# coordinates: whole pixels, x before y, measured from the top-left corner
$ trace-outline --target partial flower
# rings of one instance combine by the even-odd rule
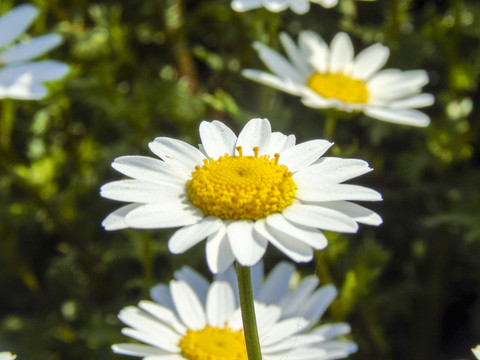
[[[12,360],[16,359],[16,355],[14,355],[9,352],[0,352],[0,360]]]
[[[119,319],[130,327],[122,329],[123,334],[146,344],[133,344],[129,343],[112,345],[113,352],[122,354],[162,360],[178,359],[193,360],[221,360],[225,359],[240,360],[247,360],[247,356],[240,309],[235,299],[234,291],[228,282],[217,280],[210,284],[198,274],[189,268],[183,268],[178,277],[184,279],[171,281],[169,285],[162,285],[162,291],[157,291],[156,302],[142,301],[135,307],[127,307],[120,312]],[[340,332],[338,328],[322,326],[312,329],[311,322],[300,316],[285,316],[279,306],[255,302],[255,309],[260,342],[263,358],[267,360],[293,359],[300,358],[308,360],[319,359],[337,359],[345,357],[358,349],[353,342],[334,339]],[[195,279],[202,279],[200,284]]]
[[[243,70],[242,74],[249,79],[262,83],[293,95],[300,96],[304,105],[314,108],[335,108],[346,112],[359,111],[373,118],[389,122],[407,125],[424,127],[430,123],[430,118],[422,112],[414,109],[433,105],[434,99],[432,94],[421,93],[421,88],[428,83],[428,75],[424,70],[401,71],[397,69],[388,69],[380,70],[385,64],[389,56],[389,48],[378,43],[372,45],[361,52],[355,57],[352,42],[348,35],[342,32],[335,36],[329,47],[320,36],[310,31],[303,31],[299,34],[298,47],[285,32],[279,36],[288,58],[281,55],[262,43],[255,42],[254,47],[262,60],[272,73],[249,69]]]
[[[313,3],[318,4],[326,8],[330,8],[336,6],[339,0],[232,0],[231,6],[235,11],[242,12],[263,7],[270,11],[275,12],[280,12],[285,10],[289,8],[293,11],[298,14],[304,14],[308,12],[310,8],[310,2]]]
[[[472,349],[472,351],[476,358],[480,360],[480,345],[477,345],[476,347]]]
[[[0,98],[8,98],[30,100],[43,98],[48,92],[42,82],[60,79],[69,72],[69,66],[61,62],[46,60],[36,62],[32,60],[60,45],[62,41],[61,35],[53,34],[45,35],[15,44],[15,40],[21,36],[37,17],[39,13],[39,9],[31,5],[25,4],[16,7],[0,17]]]
[[[342,183],[372,170],[364,160],[322,157],[332,144],[325,140],[313,140],[295,145],[295,136],[272,132],[268,119],[251,119],[237,137],[227,126],[218,121],[200,123],[200,136],[202,143],[198,149],[182,141],[160,136],[149,144],[150,150],[162,160],[141,156],[126,156],[115,159],[111,167],[132,179],[115,181],[102,186],[101,195],[107,198],[131,203],[110,214],[102,223],[106,230],[133,228],[146,229],[180,227],[169,240],[169,250],[175,254],[183,253],[206,238],[206,257],[210,270],[215,273],[222,272],[236,260],[243,266],[252,266],[262,258],[269,242],[296,262],[307,262],[313,258],[313,249],[322,250],[327,244],[327,239],[319,229],[355,234],[359,223],[378,225],[383,221],[376,213],[350,201],[380,201],[381,195],[370,188]]]
[[[281,320],[293,317],[300,317],[306,319],[309,324],[307,328],[310,333],[322,335],[323,341],[334,342],[336,337],[350,333],[350,326],[346,323],[323,324],[314,328],[337,295],[337,291],[333,285],[326,285],[318,288],[319,282],[318,277],[314,275],[307,276],[300,280],[295,268],[292,264],[284,261],[276,265],[265,278],[263,262],[261,261],[251,268],[252,280],[252,288],[255,301],[267,305],[274,305],[281,309]],[[194,289],[201,302],[205,305],[210,284],[208,280],[188,266],[184,266],[173,274],[176,280],[185,282]],[[238,284],[234,266],[230,266],[225,272],[216,275],[215,280],[229,283],[235,294],[235,306],[239,308]],[[170,303],[170,288],[164,284],[159,284],[151,289],[151,298],[158,303]],[[350,342],[343,342],[338,343],[343,350],[343,357],[357,350],[356,346]]]

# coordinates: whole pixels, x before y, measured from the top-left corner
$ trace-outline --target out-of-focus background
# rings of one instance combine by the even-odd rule
[[[34,0],[42,12],[27,33],[32,36],[53,32],[62,33],[65,43],[47,56],[67,63],[73,68],[66,80],[50,84],[50,96],[38,102],[0,99],[0,350],[17,353],[20,359],[127,359],[110,351],[110,344],[127,340],[120,333],[121,324],[115,316],[121,308],[147,298],[151,285],[169,281],[174,271],[187,263],[207,275],[203,243],[183,255],[169,255],[166,245],[172,230],[105,232],[100,224],[103,218],[121,204],[98,197],[100,185],[122,177],[109,167],[115,157],[132,154],[150,155],[146,144],[157,136],[171,136],[197,145],[199,121],[219,119],[237,131],[252,117],[269,117],[274,130],[296,134],[298,142],[322,137],[325,117],[320,111],[304,107],[299,99],[242,78],[241,68],[265,69],[250,45],[257,39],[279,50],[278,31],[285,31],[295,38],[300,30],[309,29],[321,34],[328,43],[338,31],[346,31],[353,39],[356,53],[377,41],[392,49],[387,66],[404,70],[425,69],[431,80],[424,90],[436,95],[436,104],[425,110],[433,121],[427,129],[387,124],[361,115],[346,116],[337,123],[331,155],[365,159],[376,170],[354,181],[381,191],[385,201],[370,206],[383,216],[384,224],[378,228],[362,226],[358,234],[342,235],[329,234],[330,246],[317,257],[318,265],[311,263],[298,266],[303,275],[317,273],[323,283],[335,283],[340,293],[324,320],[349,322],[359,350],[351,359],[407,359],[412,360],[474,358],[469,349],[480,342],[480,164],[479,143],[480,3],[475,0],[389,0],[367,1],[340,0],[339,6],[328,10],[313,3],[309,14],[300,16],[288,10],[277,15],[261,9],[241,14],[231,10],[229,0],[144,0],[140,1]],[[267,269],[285,257],[270,246],[265,259]],[[24,1],[0,0],[0,15]],[[13,129],[5,125],[13,117]]]

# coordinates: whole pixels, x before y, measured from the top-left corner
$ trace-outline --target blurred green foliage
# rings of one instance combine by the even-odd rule
[[[289,11],[275,15],[263,9],[242,14],[232,12],[228,0],[145,0],[141,1],[33,0],[43,11],[28,33],[32,36],[49,32],[61,32],[66,42],[48,56],[69,63],[73,69],[65,81],[50,84],[51,95],[40,102],[0,101],[0,313],[0,349],[17,353],[20,359],[119,359],[109,348],[112,343],[124,341],[116,315],[121,308],[148,297],[148,290],[155,282],[168,282],[174,270],[186,263],[206,273],[203,244],[183,255],[169,256],[165,243],[172,231],[136,231],[104,232],[99,223],[119,204],[99,198],[99,186],[120,176],[108,166],[115,157],[130,154],[149,154],[146,144],[156,136],[172,136],[196,145],[200,120],[220,119],[237,130],[251,117],[269,117],[275,130],[295,134],[299,142],[323,136],[325,116],[317,110],[306,108],[296,98],[243,79],[239,72],[244,67],[264,68],[250,46],[256,39],[277,47],[279,29],[296,36],[301,29],[315,30],[328,41],[341,29],[353,37],[357,52],[374,42],[382,42],[392,49],[388,67],[427,70],[431,80],[425,91],[436,94],[436,104],[426,110],[433,120],[426,130],[383,123],[360,115],[348,116],[336,126],[334,155],[366,159],[376,170],[359,181],[382,192],[385,201],[374,206],[385,220],[380,228],[363,227],[356,235],[329,234],[330,248],[318,254],[317,263],[298,266],[304,275],[316,272],[324,283],[333,282],[341,292],[329,312],[327,320],[348,321],[360,350],[352,359],[437,359],[472,358],[468,350],[480,341],[480,160],[479,147],[480,3],[475,0],[389,0],[367,1],[341,0],[339,6],[328,11],[315,4],[309,13],[301,17]],[[284,257],[272,248],[266,258],[267,269]],[[0,14],[23,1],[0,0]]]

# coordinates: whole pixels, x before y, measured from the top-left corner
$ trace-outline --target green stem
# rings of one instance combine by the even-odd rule
[[[0,122],[0,146],[6,149],[9,149],[11,144],[11,134],[12,134],[15,121],[15,105],[14,101],[5,98],[2,102],[2,106]]]
[[[244,333],[246,343],[248,358],[250,360],[262,360],[260,345],[259,341],[254,308],[254,302],[250,267],[244,267],[237,263],[236,264],[236,270],[238,282],[240,302],[243,323]]]
[[[333,140],[334,135],[337,121],[337,117],[334,113],[330,112],[327,112],[326,118],[325,120],[323,137],[327,140]]]
[[[143,240],[144,241],[143,248],[143,257],[144,275],[144,279],[143,288],[144,296],[148,297],[149,295],[150,289],[152,285],[153,263],[153,252],[151,248],[151,239],[148,234]]]

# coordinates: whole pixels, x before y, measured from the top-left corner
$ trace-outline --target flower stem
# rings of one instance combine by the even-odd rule
[[[236,264],[236,270],[238,282],[240,302],[243,323],[244,333],[246,343],[248,358],[250,360],[260,360],[262,359],[255,314],[254,308],[253,287],[252,289],[251,272],[250,267],[244,267],[237,263]]]
[[[332,112],[327,112],[327,115],[325,120],[323,137],[324,139],[332,141],[334,136],[337,120],[337,115]]]

